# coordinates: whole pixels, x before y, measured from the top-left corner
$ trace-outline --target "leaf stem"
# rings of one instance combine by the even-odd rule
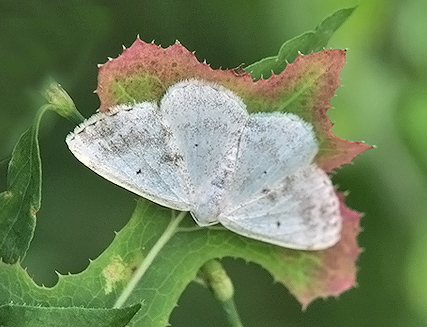
[[[164,246],[176,232],[179,225],[182,220],[186,216],[187,212],[180,212],[179,216],[174,217],[166,228],[163,233],[151,249],[147,255],[144,259],[139,267],[135,272],[131,279],[122,292],[114,304],[112,308],[119,308],[123,306],[135,288],[138,283],[144,275],[147,270],[158,254]]]
[[[227,316],[227,320],[229,321],[231,327],[243,327],[241,320],[239,315],[233,298],[230,298],[229,300],[221,302],[224,310]]]
[[[233,298],[234,294],[234,288],[232,282],[219,260],[210,260],[201,267],[198,277],[202,280],[204,285],[210,288],[214,295],[220,302],[226,314],[229,323],[231,327],[243,327],[242,323]]]

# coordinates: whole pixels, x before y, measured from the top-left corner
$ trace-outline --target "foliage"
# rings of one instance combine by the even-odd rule
[[[109,247],[80,274],[61,276],[57,285],[51,288],[38,287],[20,265],[19,261],[24,257],[35,228],[35,214],[40,207],[41,170],[37,136],[38,127],[45,108],[40,111],[33,126],[22,137],[15,148],[9,167],[8,188],[0,197],[0,255],[3,259],[0,266],[0,309],[6,325],[33,323],[24,321],[26,316],[39,317],[48,324],[60,324],[52,319],[69,320],[74,314],[83,317],[88,313],[88,319],[79,325],[93,325],[98,317],[107,324],[108,319],[126,324],[136,312],[130,326],[164,326],[184,289],[196,276],[201,266],[210,259],[231,256],[258,263],[270,272],[276,280],[283,284],[306,306],[315,298],[339,294],[355,284],[356,262],[359,251],[356,240],[360,216],[346,207],[341,196],[341,212],[344,224],[341,241],[330,249],[315,252],[290,250],[245,238],[220,228],[196,228],[189,218],[178,228],[158,254],[134,289],[126,303],[131,306],[121,309],[110,309],[131,278],[133,273],[147,257],[155,244],[169,226],[170,211],[145,200],[140,200],[129,222],[118,234]],[[361,143],[342,140],[332,134],[330,122],[326,115],[331,97],[339,84],[338,75],[344,62],[345,52],[340,50],[325,50],[303,56],[297,50],[308,53],[312,50],[317,51],[324,47],[332,34],[352,12],[352,8],[339,11],[322,22],[315,31],[306,33],[285,43],[276,57],[262,60],[247,67],[246,71],[254,71],[252,76],[237,70],[212,70],[209,66],[199,63],[192,54],[178,43],[166,49],[138,40],[118,58],[110,61],[101,67],[97,92],[101,100],[101,110],[106,110],[113,105],[135,101],[158,100],[167,87],[184,78],[198,77],[217,82],[234,91],[242,97],[250,111],[267,111],[278,110],[296,113],[313,124],[322,148],[316,160],[321,167],[329,172],[347,162],[368,147]],[[270,79],[253,82],[252,78],[268,75],[269,70],[275,73]],[[56,111],[55,101],[50,101]],[[140,301],[143,306],[138,310]]]

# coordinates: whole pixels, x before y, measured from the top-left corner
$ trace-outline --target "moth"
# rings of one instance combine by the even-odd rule
[[[95,114],[79,126],[67,137],[66,141],[71,151],[83,164],[110,181],[158,204],[181,211],[189,211],[199,226],[210,226],[218,223],[238,234],[258,240],[293,249],[310,250],[321,250],[334,245],[340,238],[342,220],[337,195],[328,175],[313,162],[319,147],[311,125],[294,114],[274,112],[249,114],[243,101],[233,92],[217,84],[201,80],[192,79],[177,83],[169,88],[159,102],[145,102],[115,106],[108,112]]]

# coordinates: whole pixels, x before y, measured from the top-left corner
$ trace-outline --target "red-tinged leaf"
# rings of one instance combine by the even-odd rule
[[[266,112],[277,111],[294,113],[313,125],[319,144],[319,152],[315,160],[325,171],[331,172],[370,147],[362,143],[343,140],[332,134],[332,124],[327,115],[331,99],[339,85],[339,74],[345,62],[345,50],[326,50],[306,55],[300,55],[279,74],[273,74],[270,78],[254,81],[250,75],[241,70],[215,70],[206,64],[199,62],[194,55],[178,43],[164,49],[152,43],[148,44],[138,39],[135,43],[120,56],[100,66],[98,92],[101,102],[100,111],[108,111],[112,106],[120,104],[147,101],[159,101],[169,87],[182,80],[194,78],[218,83],[240,96],[250,112]],[[192,262],[194,270],[212,257],[233,256],[256,262],[266,268],[275,278],[288,288],[305,307],[314,299],[318,297],[336,296],[355,284],[356,269],[356,260],[360,252],[356,238],[359,231],[359,214],[346,208],[343,197],[339,194],[343,221],[342,237],[336,245],[324,251],[303,251],[291,250],[247,239],[236,235],[218,237],[218,244],[211,248],[214,242],[210,240],[209,247],[202,237],[197,240],[187,240],[178,246],[174,245],[173,249],[185,247],[188,243],[197,244],[199,262]],[[187,275],[188,282],[181,281],[181,288],[175,290],[175,296],[179,295],[192,277]],[[190,273],[188,262],[182,270]],[[174,237],[170,242],[170,247],[179,239]],[[176,304],[171,297],[170,307]],[[217,232],[220,235],[231,232]],[[251,246],[251,251],[247,251],[247,246]],[[161,280],[166,280],[167,276],[163,276]],[[168,251],[168,244],[163,251]],[[189,248],[185,251],[195,252]]]
[[[215,70],[206,64],[200,63],[194,55],[178,43],[164,49],[152,43],[145,43],[138,38],[131,47],[123,51],[122,55],[109,61],[100,67],[97,92],[101,100],[100,111],[106,111],[116,104],[149,101],[159,101],[169,86],[186,79],[196,78],[218,83],[233,91],[242,98],[250,112],[269,111],[278,111],[295,113],[314,126],[320,147],[316,161],[325,171],[330,172],[344,164],[350,163],[353,158],[370,147],[362,143],[343,140],[332,134],[332,125],[326,113],[330,106],[330,100],[339,84],[339,74],[345,62],[345,50],[325,50],[307,55],[299,55],[295,61],[287,66],[283,72],[268,79],[254,82],[250,75],[242,71],[230,70]]]
[[[357,268],[356,261],[361,250],[358,246],[357,241],[357,236],[360,230],[359,223],[361,214],[347,208],[344,202],[344,196],[338,192],[341,203],[340,207],[343,219],[343,227],[340,240],[337,244],[330,248],[322,251],[314,252],[305,252],[297,253],[284,249],[284,257],[289,259],[289,256],[295,255],[297,260],[301,260],[312,263],[305,265],[312,271],[305,271],[302,278],[289,279],[289,276],[275,276],[278,280],[287,286],[291,293],[292,292],[305,308],[315,299],[320,297],[337,296],[355,285]]]

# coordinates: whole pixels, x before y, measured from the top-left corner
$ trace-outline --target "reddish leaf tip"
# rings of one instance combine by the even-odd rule
[[[326,171],[330,172],[343,164],[350,163],[353,158],[370,147],[360,142],[353,142],[344,140],[337,137],[332,133],[332,125],[326,113],[330,106],[330,100],[339,84],[339,74],[345,62],[345,51],[337,49],[333,50],[324,50],[306,55],[300,53],[294,62],[286,65],[285,70],[278,74],[274,74],[267,80],[263,76],[255,83],[249,74],[243,71],[237,74],[235,69],[225,70],[219,69],[213,70],[205,60],[201,63],[196,57],[194,52],[190,52],[178,42],[166,48],[150,43],[145,43],[138,36],[134,43],[128,48],[116,59],[111,59],[99,68],[99,81],[97,91],[101,100],[100,111],[107,111],[111,106],[128,101],[158,101],[164,93],[168,87],[180,81],[191,78],[198,78],[218,83],[238,94],[248,106],[248,110],[252,112],[267,110],[276,111],[288,111],[296,113],[314,126],[316,134],[320,139],[320,151],[315,161]],[[283,108],[282,101],[295,92],[295,88],[304,87],[305,83],[310,77],[310,83],[315,83],[301,101],[306,101],[305,105],[301,104],[301,108],[290,106]],[[127,96],[119,97],[116,85],[121,83],[120,90],[125,90]],[[148,89],[140,88],[141,84]]]
[[[334,246],[319,253],[319,258],[322,265],[316,268],[314,285],[302,292],[295,292],[304,309],[316,298],[326,298],[330,296],[338,297],[343,292],[355,286],[357,269],[356,261],[362,250],[358,247],[357,240],[357,236],[360,232],[360,228],[359,224],[362,214],[352,210],[347,207],[344,202],[344,196],[337,192],[340,202],[340,208],[343,219],[343,227],[340,241]]]

